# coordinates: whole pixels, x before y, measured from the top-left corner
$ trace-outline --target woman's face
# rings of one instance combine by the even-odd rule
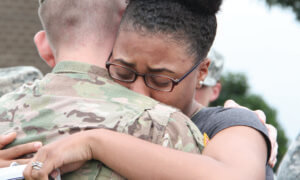
[[[169,38],[162,35],[142,35],[133,31],[125,31],[121,30],[115,44],[110,62],[113,63],[122,65],[132,69],[141,74],[151,74],[168,76],[174,79],[179,79],[195,65],[194,57],[186,53],[185,46],[179,45]],[[207,66],[205,71],[205,65],[202,64],[177,85],[173,89],[171,92],[163,92],[147,87],[142,76],[138,76],[135,82],[130,83],[126,83],[118,81],[117,82],[138,93],[148,96],[166,104],[176,107],[182,110],[185,114],[190,115],[193,113],[194,96],[197,83],[206,76]]]

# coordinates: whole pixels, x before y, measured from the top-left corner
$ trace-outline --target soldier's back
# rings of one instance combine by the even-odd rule
[[[19,67],[0,68],[0,97],[5,94],[14,90],[19,87],[23,84],[26,83],[31,82],[37,79],[41,79],[42,77],[42,73],[37,69],[33,67],[27,66],[17,66]]]
[[[18,90],[4,96],[0,100],[0,132],[5,133],[12,131],[18,131],[18,138],[11,146],[32,141],[41,141],[46,144],[68,135],[84,130],[99,128],[105,128],[124,133],[133,135],[157,144],[161,144],[173,148],[177,142],[172,142],[174,139],[183,140],[177,149],[182,150],[188,145],[194,145],[186,151],[198,152],[202,149],[201,136],[196,132],[192,132],[188,126],[189,120],[175,109],[161,104],[152,99],[133,92],[112,82],[105,70],[97,67],[78,63],[68,62],[66,63],[61,63],[55,68],[53,72],[31,85],[25,85]],[[121,177],[97,161],[90,161],[79,170],[64,176],[63,179],[117,179]],[[173,138],[174,134],[169,131],[175,131],[179,132],[176,136],[181,138]],[[173,127],[168,129],[169,125]],[[191,134],[195,135],[196,139]]]

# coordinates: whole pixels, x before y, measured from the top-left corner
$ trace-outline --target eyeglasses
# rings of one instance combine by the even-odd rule
[[[201,62],[202,61],[198,61],[191,69],[180,78],[178,79],[174,79],[170,77],[163,75],[149,74],[145,74],[139,73],[132,69],[122,65],[114,63],[108,62],[106,62],[106,67],[111,78],[122,82],[130,83],[135,82],[138,76],[142,76],[147,87],[160,91],[169,92],[171,92],[175,86],[179,83],[198,67]]]

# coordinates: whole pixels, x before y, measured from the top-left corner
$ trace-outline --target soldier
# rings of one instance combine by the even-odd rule
[[[196,89],[196,95],[195,97],[198,102],[203,105],[207,107],[209,104],[217,99],[221,93],[222,85],[220,81],[221,76],[224,65],[224,61],[223,57],[214,50],[211,50],[208,56],[211,62],[208,69],[208,74],[204,81],[200,81]],[[256,110],[254,111],[253,111],[259,118],[262,123],[267,127],[272,146],[272,150],[271,155],[268,166],[267,168],[274,167],[276,163],[277,160],[278,144],[276,140],[277,138],[277,131],[275,127],[269,124],[266,124],[266,117],[264,113],[260,110]],[[246,108],[241,106],[232,100],[227,100],[224,105],[224,107],[229,108]],[[273,176],[270,173],[269,176]]]
[[[208,109],[203,113],[193,101],[196,82],[205,77],[208,65],[207,61],[202,61],[205,57],[213,40],[216,27],[215,10],[197,4],[205,1],[188,1],[154,0],[148,1],[132,0],[127,8],[111,57],[107,63],[107,68],[111,77],[118,82],[129,88],[179,108],[186,114],[191,116],[195,113],[210,116],[206,119],[202,117],[197,118],[198,127],[203,128],[211,121],[216,124],[216,131],[211,129],[209,135],[212,139],[204,151],[207,156],[193,155],[171,150],[167,153],[165,148],[160,147],[163,151],[157,151],[158,147],[151,149],[147,147],[137,150],[140,145],[134,146],[126,146],[129,141],[109,151],[106,146],[112,142],[106,142],[103,148],[103,143],[99,142],[98,149],[92,151],[101,154],[103,158],[107,160],[107,156],[111,156],[111,161],[102,161],[114,169],[126,161],[125,166],[115,169],[129,173],[135,171],[137,176],[124,176],[139,179],[147,178],[152,179],[158,178],[163,179],[241,179],[245,178],[263,179],[265,162],[267,155],[267,146],[266,131],[254,116],[249,111],[239,110],[233,110],[233,116],[229,115],[231,110],[222,110],[221,108],[215,113]],[[65,160],[70,163],[75,155],[73,141],[81,138],[77,136],[71,140],[68,136],[67,140],[45,146],[35,157],[33,161],[47,162],[42,170],[44,174],[50,173],[52,169],[64,164]],[[58,152],[60,159],[53,156],[54,152]],[[238,127],[233,127],[228,121],[235,123]],[[215,1],[210,0],[206,2],[212,5]],[[238,121],[249,126],[242,126]],[[123,150],[116,154],[116,149]],[[195,69],[201,72],[199,76]],[[153,159],[158,160],[154,163]],[[243,117],[247,115],[248,119]],[[63,148],[59,147],[60,143]],[[205,113],[209,111],[213,113]],[[111,162],[115,160],[115,164]]]
[[[277,179],[280,180],[295,180],[300,178],[300,133],[289,148],[286,154],[279,167],[277,175]]]
[[[42,165],[38,162],[34,162],[34,165],[33,165],[35,169],[39,169]],[[61,149],[58,142],[54,146],[58,151],[58,149],[62,150]],[[72,144],[74,143],[70,141],[62,141],[65,143],[69,145],[71,144],[75,145],[76,144]],[[105,141],[104,145],[108,144],[109,142],[111,145],[110,140],[106,140],[108,141]],[[180,162],[178,162],[174,163],[178,165],[182,162],[181,160],[185,160],[183,159],[182,159],[178,161]],[[77,134],[75,134],[79,136],[75,136],[76,138],[81,139],[81,136]],[[132,166],[125,168],[126,170],[130,171],[131,167]],[[190,164],[185,164],[185,166],[189,167],[192,165]],[[42,161],[46,163],[45,165],[47,165],[49,161]],[[179,172],[175,172],[177,173],[176,175],[178,179],[178,174],[180,174]],[[50,147],[48,146],[47,146],[43,149],[45,150],[46,149]],[[146,171],[140,171],[139,175],[144,172]],[[204,170],[203,168],[197,169],[198,171],[200,170]],[[193,157],[188,155],[190,160],[193,160],[191,159],[190,158]],[[133,147],[133,151],[131,152],[136,152],[134,148]],[[187,146],[186,146],[186,148],[191,148]],[[164,155],[167,152],[163,152]],[[122,160],[118,158],[118,160],[122,161]],[[149,169],[150,168],[146,169],[148,171]],[[55,152],[55,148],[54,151],[51,152]],[[126,143],[124,144],[127,144],[127,140]],[[151,166],[152,168],[154,167],[152,166]],[[50,160],[51,162],[51,157]],[[172,167],[172,162],[171,165]],[[115,136],[114,134],[113,136]],[[53,143],[52,146],[53,147]],[[61,152],[60,150],[59,152]],[[41,154],[40,152],[39,154]],[[101,159],[100,157],[99,159]],[[171,167],[170,169],[172,169]],[[139,177],[141,177],[140,175]],[[103,143],[102,144],[103,146]],[[65,144],[64,145],[65,147]],[[101,145],[100,146],[101,148]],[[151,150],[152,152],[152,149]],[[45,169],[45,166],[44,167]],[[42,169],[43,171],[43,168]],[[123,171],[124,173],[124,170]],[[174,176],[174,173],[173,174]]]
[[[224,63],[224,59],[218,54],[214,51],[211,51],[210,55],[208,57],[210,60],[210,64],[208,70],[208,74],[204,81],[200,81],[197,87],[195,99],[201,104],[205,106],[208,106],[210,102],[214,101],[218,98],[222,88],[222,86],[219,80],[220,80],[223,68]]]
[[[6,93],[10,92],[21,86],[22,84],[32,82],[37,79],[41,79],[42,77],[42,73],[37,69],[33,67],[27,66],[23,66],[21,67],[1,68],[0,69],[0,97]]]
[[[39,15],[45,31],[38,32],[34,39],[40,55],[53,69],[52,73],[46,75],[42,80],[36,81],[32,84],[27,84],[18,90],[3,96],[0,100],[0,134],[16,131],[18,135],[17,140],[12,143],[8,147],[39,140],[45,144],[87,129],[95,138],[107,130],[99,131],[90,129],[104,128],[132,135],[157,144],[187,152],[200,153],[203,147],[202,136],[191,120],[175,109],[162,104],[148,97],[133,92],[113,82],[109,77],[105,68],[105,63],[111,51],[123,10],[126,6],[125,1],[115,0],[91,0],[87,1],[77,0],[44,0],[40,2]],[[65,175],[62,179],[81,179],[122,178],[98,161],[90,161],[77,171]],[[31,165],[37,173],[44,165],[40,162],[35,162]],[[90,137],[87,141],[94,139]]]

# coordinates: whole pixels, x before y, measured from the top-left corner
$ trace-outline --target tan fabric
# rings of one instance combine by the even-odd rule
[[[133,92],[113,82],[108,76],[105,69],[80,63],[70,62],[62,62],[57,65],[53,72],[31,85],[25,85],[19,90],[3,96],[0,100],[0,132],[3,133],[14,131],[18,131],[18,139],[10,146],[37,140],[48,143],[65,136],[84,130],[99,128],[105,128],[128,134],[157,144],[187,152],[200,153],[203,147],[203,139],[202,135],[189,118],[185,116],[176,109],[162,104],[148,97]],[[90,161],[83,167],[77,171],[64,176],[63,179],[122,179],[121,177],[97,161]]]

